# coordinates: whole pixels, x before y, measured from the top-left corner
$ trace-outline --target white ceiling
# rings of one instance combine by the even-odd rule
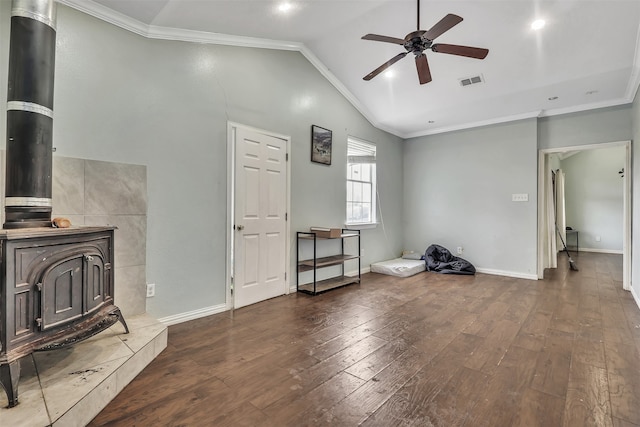
[[[413,56],[409,55],[391,67],[395,77],[389,78],[382,74],[367,83],[362,77],[403,50],[403,46],[360,39],[367,32],[401,38],[416,28],[416,0],[290,0],[292,7],[289,13],[278,12],[279,0],[58,0],[63,3],[151,37],[208,40],[232,44],[264,46],[302,51],[373,124],[402,137],[422,135],[527,117],[551,115],[631,102],[640,81],[640,0],[449,0],[443,1],[421,0],[421,29],[427,30],[449,12],[462,16],[465,20],[438,38],[436,42],[489,48],[487,59],[480,60],[427,51],[433,82],[419,85]],[[462,87],[458,79],[479,75],[484,77],[485,83]],[[530,28],[531,21],[539,18],[546,19],[546,27],[536,32]]]

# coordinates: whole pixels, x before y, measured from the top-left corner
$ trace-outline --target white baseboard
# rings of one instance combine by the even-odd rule
[[[624,251],[620,250],[601,249],[597,248],[583,248],[581,247],[578,252],[589,252],[598,253],[613,254],[617,254],[622,255]],[[570,248],[569,251],[571,254],[572,250]],[[574,250],[573,250],[574,253],[576,251]]]
[[[212,306],[187,312],[177,314],[158,319],[158,321],[167,326],[169,326],[180,323],[224,312],[230,309],[226,304],[219,304],[221,305]],[[527,274],[515,272],[491,269],[477,268],[476,271],[480,273],[518,278],[534,280],[539,280],[535,274]],[[370,273],[370,265],[361,269],[361,274]],[[637,304],[640,308],[640,299],[637,297],[632,288],[631,291]],[[344,273],[347,276],[357,276],[357,270]],[[295,293],[297,290],[295,286],[289,288],[291,293]]]
[[[631,287],[630,291],[633,298],[635,302],[638,307],[639,309],[640,307],[640,298],[636,293],[633,287]]]
[[[345,273],[345,276],[350,276],[350,277],[359,275],[357,270],[353,270],[355,271],[350,271]],[[370,271],[370,266],[365,267],[361,268],[361,274],[369,273]]]
[[[482,268],[476,268],[476,271],[479,273],[494,275],[510,277],[517,278],[532,280],[538,280],[537,274],[532,274],[501,270]]]
[[[221,305],[212,306],[187,312],[177,314],[158,319],[158,321],[168,326],[204,317],[223,312],[229,310],[226,304],[219,304]]]

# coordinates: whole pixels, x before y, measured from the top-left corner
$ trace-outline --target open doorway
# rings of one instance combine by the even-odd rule
[[[630,140],[608,143],[540,150],[538,166],[538,251],[537,274],[539,279],[543,278],[544,268],[554,268],[554,260],[562,246],[555,243],[555,215],[550,214],[549,209],[553,187],[550,183],[552,172],[556,172],[564,164],[566,169],[571,169],[573,164],[577,164],[579,158],[594,158],[598,150],[617,152],[623,151],[622,165],[608,168],[607,172],[614,180],[620,180],[622,188],[621,221],[618,225],[621,230],[620,242],[612,244],[611,248],[621,248],[623,259],[623,288],[629,291],[631,283],[631,148]],[[600,245],[600,235],[611,231],[594,232],[589,222],[596,214],[590,210],[576,213],[575,209],[587,209],[574,188],[569,190],[565,200],[569,200],[573,210],[562,227],[563,237],[568,245],[565,226],[576,228],[578,232],[572,234],[574,249],[577,249],[577,239],[581,239],[580,250],[620,253],[615,249],[606,249],[606,245]],[[611,206],[597,206],[594,211],[605,210]],[[608,201],[592,201],[592,203],[609,203],[613,206],[620,206]],[[585,182],[583,187],[589,189],[594,183]],[[582,163],[589,160],[581,160]]]

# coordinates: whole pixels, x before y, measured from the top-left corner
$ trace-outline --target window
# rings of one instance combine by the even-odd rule
[[[376,224],[376,149],[375,145],[361,141],[352,138],[348,138],[347,145],[347,191],[346,212],[347,224]]]

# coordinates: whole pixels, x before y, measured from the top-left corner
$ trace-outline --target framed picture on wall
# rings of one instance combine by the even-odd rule
[[[311,131],[311,161],[317,163],[328,165],[331,165],[332,143],[332,131],[312,124]]]

